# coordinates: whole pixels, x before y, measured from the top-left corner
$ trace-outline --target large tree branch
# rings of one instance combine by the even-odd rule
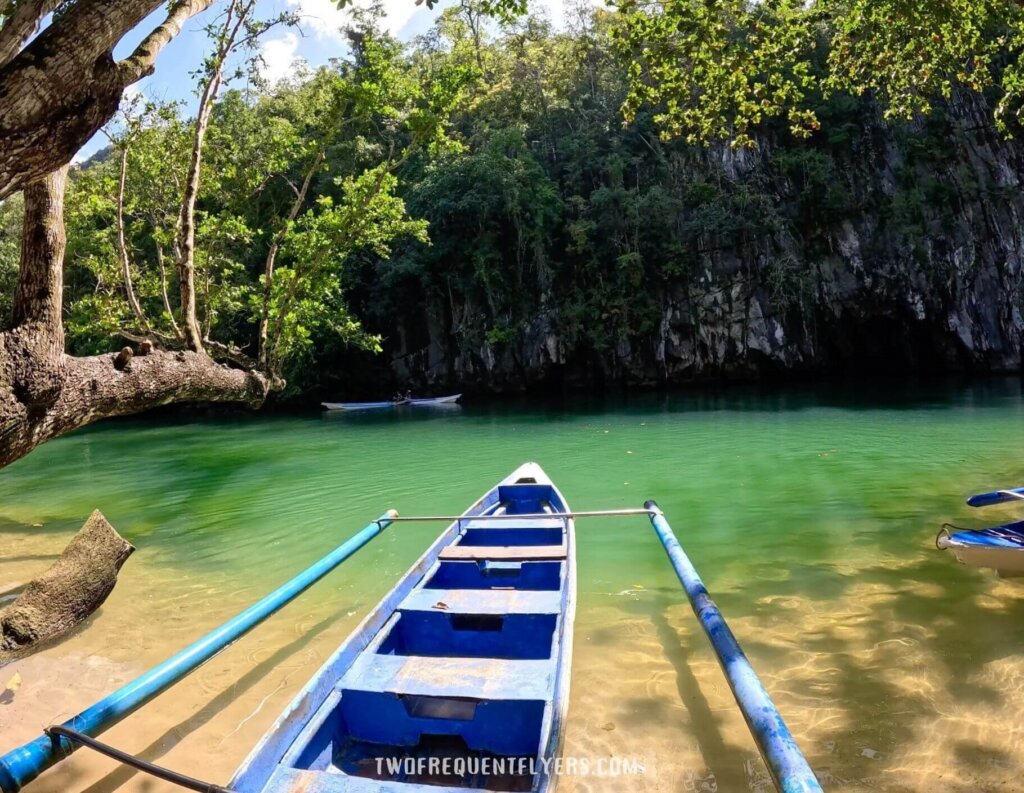
[[[128,82],[133,82],[152,72],[158,55],[167,44],[180,33],[183,26],[188,20],[212,6],[218,0],[185,0],[172,6],[172,10],[165,20],[140,43],[129,57],[120,62],[119,66]]]
[[[14,5],[0,31],[0,67],[5,66],[21,51],[28,39],[38,31],[43,19],[60,4],[60,0],[19,0]]]
[[[283,386],[260,373],[232,369],[214,362],[203,352],[155,352],[115,366],[115,353],[81,359],[64,354],[61,315],[62,268],[64,248],[63,202],[66,168],[30,184],[25,193],[25,220],[21,272],[15,298],[15,328],[0,335],[0,468],[20,458],[38,445],[100,418],[129,414],[177,401],[229,401],[259,406],[270,389]]]
[[[29,415],[10,389],[3,389],[3,378],[0,374],[0,467],[20,458],[40,444],[102,418],[131,414],[175,402],[236,402],[259,408],[272,385],[263,374],[229,368],[215,362],[203,353],[155,351],[145,356],[136,356],[122,372],[114,368],[115,353],[84,358],[62,356],[63,382],[59,397],[40,415]],[[10,334],[0,334],[0,373],[4,371],[5,357],[16,352],[8,343]]]
[[[85,142],[112,117],[118,106],[125,86],[134,80],[132,69],[121,68],[112,57],[113,47],[149,14],[161,6],[162,0],[77,0],[0,70],[0,199],[22,188],[29,182],[66,165]]]

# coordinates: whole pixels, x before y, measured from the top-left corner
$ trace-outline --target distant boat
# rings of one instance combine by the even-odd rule
[[[401,405],[408,404],[408,400],[400,401],[353,402],[342,403],[338,402],[321,402],[322,406],[328,410],[336,410],[355,411],[393,408]]]
[[[408,405],[413,406],[427,406],[458,403],[461,398],[461,393],[447,396],[428,398],[414,398],[398,400],[369,402],[321,402],[322,406],[328,410],[334,410],[355,411],[392,408]]]
[[[941,550],[950,550],[959,562],[967,565],[995,569],[1002,575],[1008,577],[1024,576],[1024,520],[978,529],[966,529],[950,532],[948,527],[943,527],[936,538],[936,546]],[[966,502],[973,507],[982,507],[1024,499],[1024,487],[1010,490],[1002,490],[970,496]]]
[[[300,790],[315,793],[466,793],[482,790],[548,792],[555,786],[554,764],[567,711],[575,599],[575,526],[564,498],[538,464],[526,463],[492,488],[451,524],[317,672],[245,760],[228,787],[238,793],[275,793]]]
[[[412,398],[407,401],[411,406],[424,406],[448,404],[453,404],[461,401],[461,393],[452,395],[432,398]]]

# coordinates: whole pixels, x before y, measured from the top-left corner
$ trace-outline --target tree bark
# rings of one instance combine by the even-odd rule
[[[112,49],[121,38],[161,4],[161,0],[79,0],[0,70],[0,198],[69,163],[76,151],[116,112],[127,78],[113,59]]]
[[[59,637],[86,619],[104,602],[116,583],[118,573],[123,563],[136,549],[122,538],[98,510],[93,513],[53,565],[39,577],[32,581],[10,606],[0,611],[0,665],[12,654],[21,654],[36,648],[42,643]]]
[[[63,203],[66,169],[62,169],[26,187],[25,196],[20,274],[14,297],[13,318],[14,330],[0,335],[0,405],[10,401],[18,406],[18,415],[27,420],[34,420],[49,408],[59,397],[64,376],[63,355],[64,338],[61,308],[65,235],[63,219]],[[0,438],[9,422],[0,406]]]
[[[11,12],[0,33],[0,67],[4,66],[18,54],[28,39],[38,31],[43,19],[59,5],[59,0],[19,0]]]
[[[234,369],[217,363],[204,353],[155,351],[145,356],[135,356],[125,370],[119,371],[114,368],[115,353],[85,358],[62,356],[59,397],[43,410],[30,411],[9,392],[4,393],[2,379],[9,360],[8,350],[0,350],[0,467],[14,462],[42,443],[102,418],[127,415],[176,402],[236,402],[255,408],[262,404],[273,384],[261,373]]]
[[[19,459],[41,443],[101,418],[130,414],[175,401],[229,401],[259,407],[270,388],[280,386],[260,373],[231,369],[213,361],[203,352],[156,352],[134,359],[122,371],[114,367],[115,353],[78,359],[64,354],[61,293],[64,246],[63,202],[65,169],[30,184],[26,190],[22,258],[14,310],[17,326],[0,336],[0,467]]]
[[[26,323],[38,323],[53,331],[54,340],[59,349],[63,349],[62,305],[63,263],[66,241],[63,213],[67,166],[28,186],[24,192],[24,207],[20,272],[13,305],[13,324],[18,325]]]
[[[173,3],[165,21],[151,32],[125,61],[117,62],[113,56],[114,47],[148,15],[163,5],[163,0],[72,0],[40,35],[23,48],[22,23],[14,27],[12,19],[0,29],[0,47],[10,60],[0,59],[0,199],[69,163],[75,154],[115,113],[125,87],[149,73],[159,52],[180,30],[186,20],[210,6],[216,0],[183,0]],[[38,2],[35,11],[48,6],[49,0]],[[41,17],[28,22],[33,29]]]

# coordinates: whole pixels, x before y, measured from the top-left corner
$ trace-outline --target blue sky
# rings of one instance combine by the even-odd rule
[[[264,75],[272,81],[286,76],[300,59],[315,67],[344,52],[345,44],[340,31],[347,18],[347,12],[339,11],[332,0],[260,0],[257,13],[265,19],[284,11],[296,12],[303,18],[299,27],[273,29],[264,36],[260,46],[265,66]],[[155,73],[130,88],[130,92],[141,91],[146,97],[163,101],[184,100],[190,107],[195,105],[193,73],[208,50],[208,42],[202,28],[219,12],[216,4],[212,9],[190,20],[178,37],[168,44],[159,57]],[[428,30],[442,9],[455,0],[442,0],[431,10],[410,0],[384,0],[387,28],[401,40],[408,40]],[[162,20],[167,11],[160,9],[121,42],[115,52],[115,57],[123,57],[131,52],[140,40]],[[553,21],[560,22],[563,14],[563,0],[535,0],[530,5],[540,11],[542,7]],[[108,140],[98,132],[78,153],[75,160],[84,160],[106,145]]]

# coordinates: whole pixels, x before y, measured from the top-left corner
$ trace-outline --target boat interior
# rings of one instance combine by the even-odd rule
[[[570,534],[564,518],[496,518],[567,511],[556,490],[548,484],[521,482],[497,487],[497,497],[480,518],[463,519],[461,528],[351,664],[282,760],[265,790],[293,790],[313,781],[332,793],[368,791],[465,790],[521,791],[534,788],[537,757],[544,756],[556,715],[559,665],[568,582]],[[429,759],[450,758],[448,767]]]

